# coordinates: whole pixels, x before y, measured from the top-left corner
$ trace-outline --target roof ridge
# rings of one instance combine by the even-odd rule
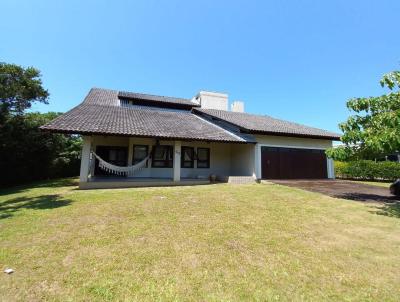
[[[105,88],[97,87],[93,87],[89,90],[89,94],[92,90],[97,90],[108,91],[113,92],[117,92],[119,91],[115,89]]]

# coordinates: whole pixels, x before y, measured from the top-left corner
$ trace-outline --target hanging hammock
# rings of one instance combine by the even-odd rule
[[[144,168],[146,165],[147,160],[149,160],[151,156],[151,149],[148,154],[143,160],[138,163],[134,165],[126,166],[120,166],[114,165],[108,162],[107,162],[100,157],[93,151],[91,152],[94,156],[99,162],[99,168],[105,171],[116,175],[127,176],[132,176],[138,171]]]

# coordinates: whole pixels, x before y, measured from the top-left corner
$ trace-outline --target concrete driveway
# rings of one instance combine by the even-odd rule
[[[277,184],[303,189],[308,191],[317,192],[333,197],[364,202],[395,202],[396,200],[395,196],[391,195],[388,188],[381,187],[343,180],[267,180]]]

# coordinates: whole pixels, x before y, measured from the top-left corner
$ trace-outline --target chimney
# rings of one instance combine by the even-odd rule
[[[240,101],[234,101],[231,105],[231,111],[234,112],[242,112],[243,114],[244,110],[244,102]]]
[[[201,108],[206,109],[215,109],[228,111],[228,95],[223,93],[212,92],[206,91],[200,91],[197,96],[192,99],[192,101],[197,103],[200,104]]]

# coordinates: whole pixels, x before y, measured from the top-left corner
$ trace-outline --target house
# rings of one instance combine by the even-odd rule
[[[333,178],[334,174],[332,160],[326,158],[324,150],[332,146],[332,141],[340,138],[338,134],[266,116],[244,113],[244,103],[234,101],[228,111],[228,95],[220,93],[202,91],[192,99],[169,97],[93,88],[81,104],[40,128],[45,131],[79,134],[83,136],[83,143],[80,176],[80,188],[101,188],[179,184],[192,184],[209,183],[210,176],[222,181],[252,181],[260,179]],[[126,173],[118,167],[132,167]]]

